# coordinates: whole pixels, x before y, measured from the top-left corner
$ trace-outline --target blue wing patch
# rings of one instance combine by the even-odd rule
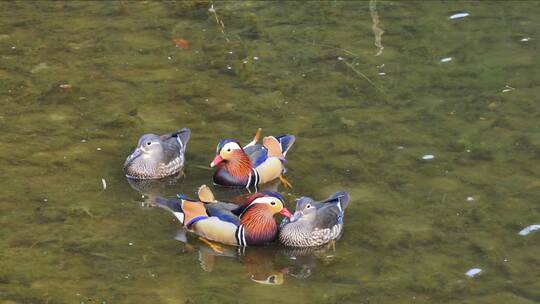
[[[295,141],[295,136],[291,135],[281,135],[279,136],[275,136],[275,137],[278,141],[280,144],[283,155],[284,153],[285,155],[294,143]]]
[[[230,210],[227,210],[217,205],[210,203],[211,204],[206,204],[206,210],[209,216],[216,217],[223,221],[231,223],[235,225],[240,225],[240,221],[238,217],[231,212]]]
[[[255,145],[244,148],[244,152],[247,154],[251,161],[254,168],[258,167],[261,164],[265,162],[268,157],[268,150],[264,147],[261,145]]]

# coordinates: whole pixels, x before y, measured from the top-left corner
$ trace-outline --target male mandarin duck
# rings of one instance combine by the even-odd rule
[[[277,225],[273,216],[278,213],[287,217],[293,216],[284,206],[284,198],[276,192],[259,192],[254,194],[241,206],[216,201],[207,187],[203,185],[199,191],[199,198],[205,198],[201,200],[190,200],[179,194],[180,201],[166,199],[161,197],[155,197],[154,201],[161,207],[168,209],[173,212],[185,228],[206,239],[228,245],[243,246],[263,245],[273,242],[277,236]]]
[[[239,142],[233,139],[222,139],[217,146],[216,155],[210,166],[217,168],[213,177],[214,183],[221,186],[238,187],[243,187],[247,188],[266,183],[278,178],[285,184],[290,187],[290,183],[282,176],[285,171],[284,165],[285,161],[285,156],[295,141],[294,135],[269,136],[264,138],[262,145],[257,144],[260,134],[261,129],[258,130],[253,140],[247,146],[242,147]]]
[[[136,148],[127,158],[124,164],[124,170],[127,177],[135,179],[158,179],[173,175],[182,171],[185,159],[184,155],[190,135],[190,129],[184,128],[171,134],[167,134],[159,136],[154,134],[145,134],[139,140]]]
[[[284,219],[280,226],[279,240],[283,245],[295,247],[308,247],[324,245],[338,238],[341,234],[343,226],[343,220],[344,210],[347,206],[350,198],[347,192],[341,191],[335,193],[327,199],[321,202],[317,202],[308,197],[301,198],[297,201],[296,210],[292,217]]]

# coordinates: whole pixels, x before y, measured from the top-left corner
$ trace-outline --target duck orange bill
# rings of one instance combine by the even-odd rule
[[[211,161],[210,167],[214,167],[216,166],[223,161],[223,159],[218,153],[218,156],[217,154],[212,162]]]
[[[284,216],[288,218],[291,218],[292,216],[292,215],[288,209],[284,208],[279,212],[279,213]]]

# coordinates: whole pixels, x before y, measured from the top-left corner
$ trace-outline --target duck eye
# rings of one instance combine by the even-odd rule
[[[147,142],[146,145],[149,146],[151,145],[151,142]]]
[[[276,276],[274,275],[270,276],[268,279],[269,283],[275,284],[276,282]]]
[[[270,204],[273,206],[277,205],[276,204],[276,202],[272,201]]]
[[[311,207],[310,203],[309,205],[308,203],[306,206],[307,209],[310,209]]]
[[[228,147],[227,152],[231,152],[231,148],[229,148]]]

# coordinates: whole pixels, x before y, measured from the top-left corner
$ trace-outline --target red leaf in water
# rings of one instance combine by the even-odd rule
[[[176,37],[177,38],[173,38],[172,40],[175,44],[178,47],[184,49],[189,49],[190,47],[190,42],[182,38]]]

